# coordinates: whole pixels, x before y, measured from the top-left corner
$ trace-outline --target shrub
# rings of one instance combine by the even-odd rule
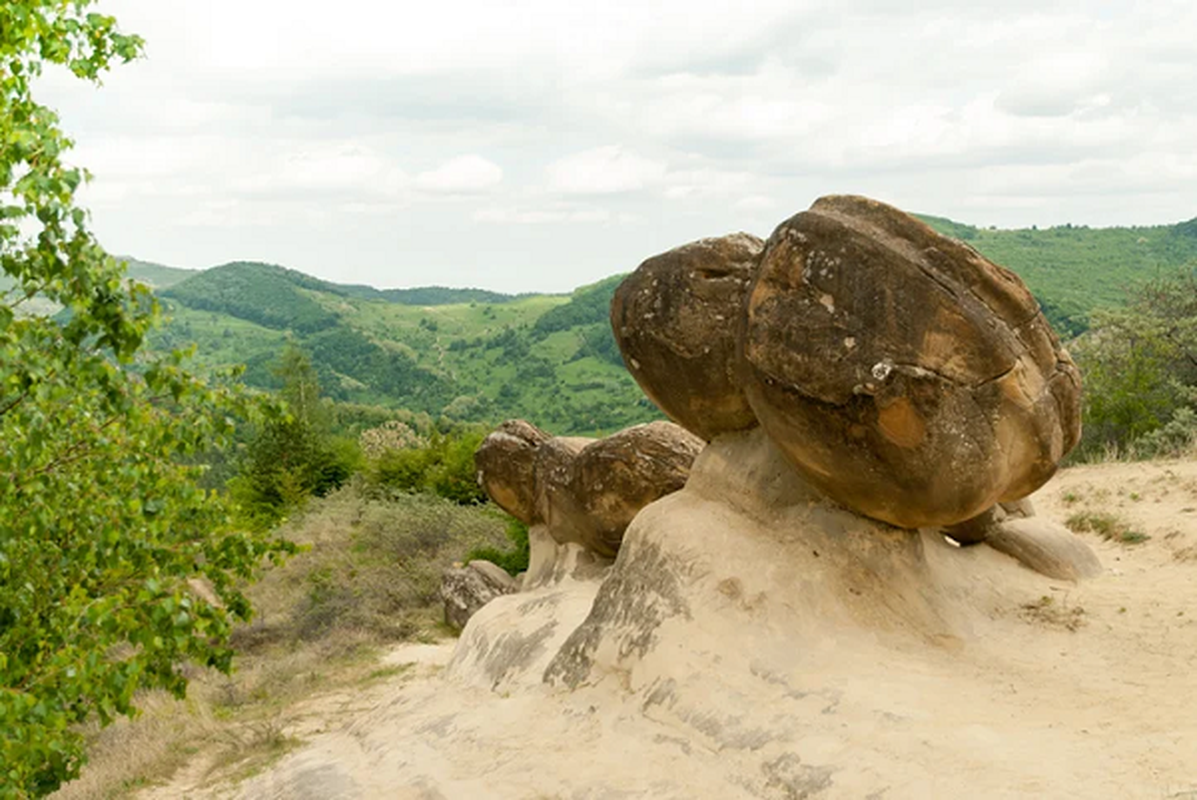
[[[474,462],[474,454],[484,435],[479,429],[467,429],[447,434],[435,433],[424,447],[388,450],[368,462],[365,472],[367,486],[374,491],[407,492],[426,492],[465,505],[485,503],[488,498],[478,484]]]
[[[471,550],[497,546],[503,542],[503,516],[489,507],[467,507],[423,492],[382,497],[359,492],[348,486],[310,504],[303,517],[287,523],[282,531],[288,538],[308,546],[307,551],[291,559],[284,567],[271,571],[252,592],[261,611],[260,621],[237,632],[234,641],[242,648],[264,643],[331,639],[393,641],[432,634],[443,614],[438,591],[443,571]]]
[[[466,554],[464,561],[485,560],[496,564],[513,576],[517,575],[527,570],[529,565],[530,551],[528,527],[518,520],[511,518],[507,524],[505,533],[510,546],[504,550],[493,546],[478,547],[471,550]]]

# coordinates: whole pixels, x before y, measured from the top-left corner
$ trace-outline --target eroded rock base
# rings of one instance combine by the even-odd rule
[[[614,564],[583,562],[571,548],[541,551],[522,593],[494,599],[470,620],[440,683],[396,695],[395,702],[358,721],[339,741],[353,743],[344,764],[366,764],[336,797],[489,798],[781,798],[1116,796],[1121,776],[1085,766],[1109,763],[1106,740],[1057,724],[1066,705],[1074,726],[1097,726],[1118,679],[1114,671],[1068,665],[1068,648],[1083,632],[1042,626],[1025,611],[1061,586],[986,545],[959,548],[937,532],[896,529],[839,508],[806,486],[759,431],[720,436],[698,457],[686,488],[647,506],[631,524]],[[246,786],[247,797],[281,797],[272,786],[294,786],[294,769],[324,769],[309,748]]]

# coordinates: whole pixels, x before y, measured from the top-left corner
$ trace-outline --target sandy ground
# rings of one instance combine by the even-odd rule
[[[1032,498],[1039,514],[1062,522],[1077,512],[1109,512],[1149,538],[1131,545],[1085,536],[1106,567],[1104,575],[1079,585],[1016,575],[1022,599],[988,614],[967,637],[932,646],[900,636],[834,635],[797,644],[777,641],[777,653],[708,653],[677,686],[652,684],[632,691],[637,675],[612,678],[571,691],[533,686],[491,688],[443,675],[454,644],[403,646],[386,655],[386,664],[412,666],[380,684],[311,699],[288,714],[287,731],[307,742],[270,769],[238,785],[210,783],[202,759],[141,798],[219,797],[272,798],[513,798],[749,797],[792,798],[1052,797],[1197,799],[1197,462],[1089,465],[1064,471]],[[755,677],[728,697],[708,665],[721,663]],[[665,634],[659,648],[709,648],[705,640],[679,628],[678,641]],[[982,567],[1006,558],[990,551],[974,562]],[[1011,575],[1023,568],[1002,562]],[[712,642],[726,632],[710,630]]]

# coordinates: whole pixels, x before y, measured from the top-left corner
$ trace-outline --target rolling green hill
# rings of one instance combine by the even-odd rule
[[[1063,333],[1077,334],[1084,330],[1088,313],[1095,308],[1122,305],[1127,287],[1156,274],[1197,260],[1197,219],[1174,225],[1102,228],[1067,225],[1044,229],[999,230],[970,226],[939,217],[918,215],[939,232],[965,241],[992,260],[1012,270],[1022,278],[1040,301],[1052,322]]]
[[[197,274],[198,270],[193,270],[167,266],[151,262],[146,262],[126,256],[117,256],[118,260],[124,260],[127,264],[129,276],[158,290],[166,289]]]
[[[608,324],[608,306],[620,274],[578,289],[571,295],[510,295],[477,289],[422,288],[382,290],[367,286],[335,284],[275,265],[239,261],[195,272],[130,260],[130,274],[155,285],[168,311],[169,323],[154,335],[158,347],[196,343],[200,361],[212,365],[246,363],[245,382],[256,387],[275,388],[279,383],[271,368],[288,339],[309,352],[327,394],[339,401],[404,409],[465,421],[494,421],[513,416],[528,417],[556,433],[593,434],[660,417],[624,370]],[[939,217],[921,217],[939,231],[965,241],[1023,277],[1065,337],[1084,331],[1088,314],[1096,307],[1121,304],[1126,285],[1197,259],[1197,220],[1170,226],[1097,229],[1068,226],[1039,230],[998,230],[975,227]]]
[[[609,301],[620,275],[578,290],[571,295],[506,295],[478,290],[384,290],[332,284],[275,265],[237,262],[201,272],[159,293],[168,311],[169,324],[155,334],[154,345],[161,347],[195,344],[201,361],[213,365],[246,363],[245,383],[271,389],[279,383],[271,368],[287,340],[294,341],[310,354],[326,393],[338,401],[403,408],[466,421],[526,416],[558,433],[599,433],[660,416],[624,370],[607,321]]]

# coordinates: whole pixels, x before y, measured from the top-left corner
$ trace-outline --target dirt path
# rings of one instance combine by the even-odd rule
[[[457,640],[447,640],[434,644],[410,643],[400,645],[384,653],[380,658],[374,673],[377,678],[358,685],[315,695],[284,710],[277,720],[272,721],[270,735],[284,741],[300,744],[343,730],[363,715],[412,688],[425,686],[434,681],[453,652]],[[165,784],[144,790],[136,796],[141,800],[177,800],[181,798],[223,798],[236,795],[240,782],[269,767],[288,748],[281,748],[271,757],[250,760],[248,764],[235,759],[229,768],[222,768],[221,762],[229,760],[227,754],[219,749],[208,748],[197,754]]]

